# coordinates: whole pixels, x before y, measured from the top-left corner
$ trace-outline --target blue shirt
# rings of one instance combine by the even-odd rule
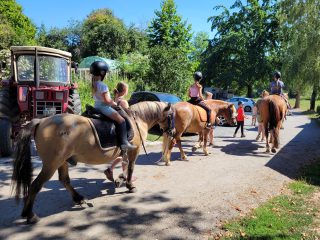
[[[282,90],[283,86],[284,88],[284,83],[280,80],[276,80],[278,81],[272,81],[270,84],[271,94],[279,94],[279,95],[283,93]]]

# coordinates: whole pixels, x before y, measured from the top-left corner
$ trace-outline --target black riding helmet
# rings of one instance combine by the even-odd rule
[[[277,78],[277,79],[281,78],[281,73],[279,71],[275,71],[273,74],[273,76]]]
[[[96,61],[92,63],[90,67],[90,73],[95,76],[101,76],[103,79],[108,71],[109,73],[109,67],[105,62],[101,61]]]
[[[202,78],[202,73],[198,71],[199,72],[195,72],[194,75],[194,79],[198,81],[200,81]]]

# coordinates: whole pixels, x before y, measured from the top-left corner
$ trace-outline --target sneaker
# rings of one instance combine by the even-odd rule
[[[113,173],[113,171],[109,168],[107,168],[104,172],[104,173],[106,176],[106,178],[112,182],[114,182]]]
[[[235,139],[236,135],[236,134],[234,134],[233,136]]]
[[[241,138],[247,137],[243,134],[242,133]]]

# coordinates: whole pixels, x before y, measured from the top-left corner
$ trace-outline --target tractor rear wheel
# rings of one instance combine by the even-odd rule
[[[15,122],[19,120],[19,116],[20,112],[19,107],[17,101],[17,92],[16,88],[10,88],[4,87],[6,88],[0,88],[0,117],[8,118],[12,121],[10,122]]]
[[[11,155],[13,151],[13,140],[11,136],[12,134],[12,124],[8,119],[0,118],[0,155],[3,157],[7,157]]]
[[[81,102],[79,94],[77,90],[73,90],[70,94],[68,100],[68,107],[67,112],[70,113],[80,115],[81,113]]]

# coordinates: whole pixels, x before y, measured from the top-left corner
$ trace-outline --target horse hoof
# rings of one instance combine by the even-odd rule
[[[137,188],[136,187],[132,187],[134,188],[129,189],[129,193],[136,193],[137,192]]]
[[[166,166],[170,166],[171,164],[171,162],[166,162],[165,164]]]
[[[208,156],[209,154],[209,152],[208,151],[204,151],[205,156]]]
[[[40,218],[35,214],[33,216],[29,218],[28,216],[27,220],[27,224],[34,224],[38,222],[39,222]]]
[[[197,147],[192,147],[192,152],[195,152],[197,149]]]
[[[73,199],[73,200],[76,206],[77,205],[81,205],[85,203],[84,198],[82,195],[77,195],[79,196],[75,196]]]
[[[266,150],[266,153],[270,153],[270,150]]]
[[[127,192],[132,193],[138,192],[137,191],[136,186],[135,188],[132,184],[128,184],[127,182],[126,186],[129,191]]]
[[[272,153],[276,153],[276,149],[272,149],[271,151]]]

